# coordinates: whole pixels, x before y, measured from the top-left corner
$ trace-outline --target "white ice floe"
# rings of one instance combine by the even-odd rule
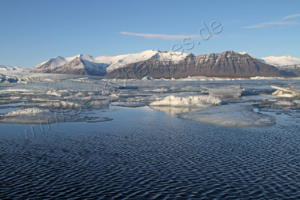
[[[206,95],[192,96],[178,96],[170,95],[160,100],[150,103],[150,106],[165,106],[184,107],[205,107],[213,105],[217,105],[221,103],[221,101],[219,98],[211,96]]]
[[[67,90],[50,90],[46,92],[47,95],[59,97],[65,96],[69,94],[71,92]]]
[[[43,103],[39,105],[41,107],[48,108],[65,109],[76,109],[81,107],[81,105],[77,103],[73,102],[65,101],[58,101],[56,102],[51,102]]]
[[[21,88],[8,88],[6,89],[0,90],[0,94],[4,94],[8,93],[6,94],[16,93],[20,94],[21,93],[32,93],[32,90],[25,89]]]
[[[187,119],[204,123],[208,123],[222,126],[237,127],[260,126],[266,126],[275,124],[275,120],[273,117],[253,111],[253,108],[249,105],[233,104],[231,105],[225,105],[213,107],[203,110],[180,114],[181,118]]]
[[[98,108],[108,108],[110,103],[110,102],[109,98],[103,100],[99,99],[100,100],[94,100],[88,101],[87,105],[86,103],[87,108],[95,108],[93,109]]]
[[[65,120],[64,119],[63,115],[58,115],[54,113],[53,113],[46,109],[44,110],[36,108],[27,108],[27,109],[12,111],[0,116],[0,122],[5,123],[12,123],[31,124],[43,124],[56,122]]]
[[[97,97],[93,96],[81,97],[81,98],[70,96],[69,98],[65,98],[61,100],[49,100],[43,101],[46,103],[43,103],[39,104],[39,107],[55,109],[74,109],[76,110],[81,109],[100,108],[106,108],[109,106],[110,102],[110,98],[108,97]]]
[[[283,97],[290,98],[297,97],[299,96],[300,98],[300,92],[289,88],[284,88],[276,86],[270,86],[274,89],[276,89],[276,91],[271,94],[278,97]]]
[[[230,86],[226,87],[210,88],[207,90],[209,91],[209,95],[220,98],[220,99],[229,98],[237,98],[241,97],[243,90],[240,86]]]
[[[251,80],[265,80],[280,79],[285,79],[282,77],[268,77],[260,76],[256,76],[254,77],[250,77]]]

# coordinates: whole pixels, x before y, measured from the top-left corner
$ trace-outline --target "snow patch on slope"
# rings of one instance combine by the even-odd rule
[[[171,61],[175,63],[177,63],[183,60],[187,57],[188,54],[180,52],[171,52],[168,51],[164,52],[158,52],[155,56],[155,58],[159,60],[160,61]]]

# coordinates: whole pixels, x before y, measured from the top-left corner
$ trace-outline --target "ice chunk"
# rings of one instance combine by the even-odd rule
[[[53,112],[47,109],[32,108],[29,108],[25,109],[12,111],[2,115],[0,115],[0,123],[8,123],[29,124],[48,124],[62,122],[100,122],[111,121],[112,119],[110,118],[96,115],[96,116],[79,112],[72,112],[74,111],[66,112]]]
[[[241,97],[243,90],[240,86],[229,86],[227,87],[209,88],[208,90],[210,95],[216,97],[223,99],[226,98],[237,98]]]
[[[221,101],[219,98],[211,96],[206,95],[192,96],[175,96],[171,95],[166,97],[161,100],[155,101],[151,103],[150,102],[150,106],[165,106],[184,107],[205,107],[213,105],[217,105],[221,103]]]
[[[149,76],[146,76],[141,79],[143,80],[145,81],[146,80],[153,80],[153,78]]]
[[[24,80],[17,78],[19,77],[14,76],[10,76],[2,74],[0,74],[0,83],[16,83],[21,82]]]
[[[27,108],[27,109],[12,111],[0,116],[0,122],[5,123],[13,123],[32,124],[43,124],[56,122],[64,120],[64,116],[53,113],[46,109],[44,110],[36,108]]]
[[[200,122],[213,124],[223,126],[237,127],[260,126],[266,126],[275,124],[275,120],[273,117],[253,111],[253,107],[249,105],[237,104],[232,104],[230,105],[225,105],[213,107],[203,110],[186,113],[180,114],[181,119],[182,118]]]
[[[284,88],[276,86],[270,86],[274,89],[276,89],[276,91],[271,94],[278,97],[285,97],[289,98],[296,97],[300,96],[300,92],[289,88]]]
[[[88,102],[87,104],[88,108],[99,108],[97,109],[102,108],[108,108],[110,103],[109,99],[105,99],[107,100],[93,100]]]
[[[70,92],[71,91],[63,90],[50,90],[46,92],[47,95],[59,97],[65,96],[69,94]]]
[[[76,109],[81,107],[81,105],[77,103],[68,101],[59,101],[55,102],[49,102],[38,105],[41,107],[51,108],[62,109]]]

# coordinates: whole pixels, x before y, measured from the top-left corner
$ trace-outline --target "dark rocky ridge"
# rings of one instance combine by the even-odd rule
[[[222,77],[242,77],[265,76],[271,77],[276,76],[283,76],[294,75],[292,74],[287,74],[275,67],[262,62],[246,54],[239,54],[232,51],[227,51],[219,54],[200,55],[196,56],[192,54],[188,55],[185,59],[177,63],[172,62],[171,60],[167,61],[160,61],[154,56],[150,59],[145,61],[129,64],[125,67],[114,70],[110,72],[105,76],[108,78],[133,79],[140,79],[146,76],[149,76],[155,78],[185,78],[189,76],[199,76]]]

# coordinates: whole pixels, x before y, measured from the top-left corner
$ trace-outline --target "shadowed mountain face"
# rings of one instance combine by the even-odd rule
[[[140,79],[146,76],[149,76],[155,78],[184,78],[190,76],[203,76],[226,77],[241,77],[264,76],[282,76],[286,75],[277,68],[262,62],[246,54],[239,54],[231,51],[227,51],[220,54],[201,55],[197,56],[191,54],[181,61],[177,63],[172,62],[172,60],[159,60],[154,56],[150,59],[145,61],[129,64],[125,67],[117,69],[108,73],[105,77],[109,78],[134,78]]]

